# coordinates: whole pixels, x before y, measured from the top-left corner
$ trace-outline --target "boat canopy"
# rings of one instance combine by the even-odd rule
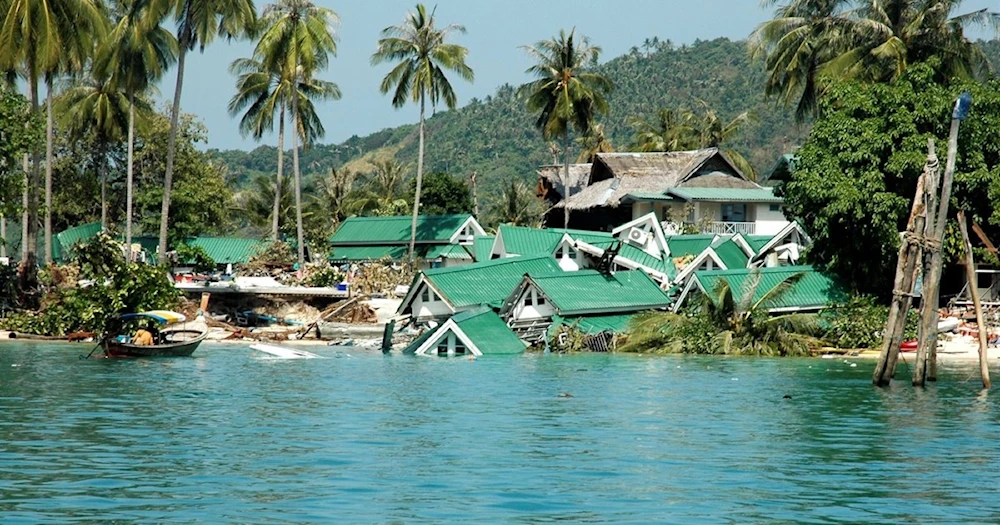
[[[163,310],[155,310],[146,312],[122,314],[118,317],[123,321],[138,318],[146,318],[151,319],[161,324],[167,324],[183,322],[187,319],[183,314],[175,312]]]

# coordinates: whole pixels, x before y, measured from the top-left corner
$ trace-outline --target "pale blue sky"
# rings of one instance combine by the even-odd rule
[[[602,61],[617,57],[652,36],[679,44],[722,37],[743,39],[772,12],[760,7],[758,0],[441,0],[425,3],[430,7],[436,4],[438,24],[457,23],[465,25],[468,34],[455,36],[454,41],[470,49],[468,62],[477,75],[473,84],[456,79],[453,83],[461,103],[492,94],[503,83],[519,84],[527,80],[524,70],[531,64],[520,46],[551,37],[561,29],[574,27],[604,49]],[[401,22],[416,0],[315,0],[319,4],[336,10],[343,22],[338,29],[339,52],[328,70],[318,76],[338,83],[343,93],[342,100],[320,105],[318,109],[327,131],[324,143],[338,143],[353,135],[365,135],[384,128],[417,121],[418,110],[413,105],[397,110],[391,107],[389,98],[378,91],[378,85],[390,66],[371,67],[368,62],[382,28]],[[240,136],[236,120],[228,115],[226,107],[235,90],[235,79],[227,72],[230,61],[252,54],[252,42],[215,42],[202,53],[188,54],[181,110],[198,115],[209,130],[209,147],[252,149],[258,143]],[[162,99],[172,98],[177,70],[169,71],[160,86]],[[998,0],[970,0],[965,3],[963,11],[985,7],[1000,8]],[[273,138],[265,137],[262,144],[274,144]],[[267,3],[257,0],[258,10]]]

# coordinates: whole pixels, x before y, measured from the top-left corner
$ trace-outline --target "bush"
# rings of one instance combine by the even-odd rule
[[[827,310],[821,314],[821,319],[825,326],[824,338],[832,345],[841,348],[881,348],[882,336],[888,316],[888,307],[878,304],[875,299],[869,296],[857,296],[851,298],[847,303]],[[917,335],[919,316],[916,310],[912,309],[908,312],[904,340],[915,339]]]
[[[211,258],[205,249],[200,246],[192,246],[185,244],[181,244],[176,249],[177,256],[179,264],[189,264],[193,265],[196,272],[207,272],[215,270],[216,266],[216,262]]]
[[[305,271],[306,273],[305,277],[302,281],[303,285],[311,287],[335,287],[344,281],[345,274],[335,267],[325,262],[313,264],[307,264]]]

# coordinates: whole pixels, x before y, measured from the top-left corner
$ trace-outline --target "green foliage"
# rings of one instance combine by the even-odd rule
[[[339,268],[335,267],[324,261],[320,263],[307,265],[305,271],[305,276],[302,283],[306,286],[315,287],[335,287],[344,280],[345,274],[340,271]]]
[[[23,155],[41,144],[44,135],[43,124],[39,115],[30,111],[30,105],[26,99],[12,90],[0,87],[0,215],[11,217],[20,212],[22,190],[25,179],[22,164]]]
[[[842,277],[856,292],[886,299],[892,288],[899,243],[898,231],[904,231],[918,179],[926,160],[928,138],[936,139],[936,148],[943,170],[950,117],[955,98],[963,90],[970,89],[974,100],[970,116],[961,127],[951,210],[962,209],[994,239],[1000,234],[1000,209],[993,204],[1000,199],[1000,143],[995,138],[1000,125],[1000,81],[947,86],[937,83],[932,65],[911,65],[899,80],[891,84],[866,85],[849,81],[832,85],[821,106],[822,117],[818,119],[809,138],[799,151],[800,158],[792,180],[783,187],[786,213],[800,222],[815,240],[807,256],[812,263],[824,265]]]
[[[200,246],[191,246],[183,242],[175,248],[178,260],[182,264],[191,264],[196,272],[203,272],[215,270],[216,262],[212,259],[204,248]]]
[[[847,303],[827,310],[820,314],[821,322],[825,327],[823,339],[835,347],[851,349],[864,348],[880,348],[882,343],[882,334],[888,318],[888,307],[878,304],[875,298],[868,296],[855,296]],[[907,314],[906,330],[904,334],[904,340],[916,339],[919,322],[919,314],[912,308]]]
[[[47,291],[39,311],[13,313],[0,321],[0,325],[5,329],[39,334],[60,336],[73,331],[102,331],[112,317],[121,313],[174,308],[179,298],[179,293],[170,281],[164,268],[126,261],[122,245],[102,231],[89,242],[77,246],[71,271],[79,271],[80,283],[59,283],[50,276],[67,270],[57,267],[49,267]]]
[[[509,224],[517,226],[524,226],[539,227],[545,209],[544,205],[540,199],[536,198],[534,189],[521,181],[512,179],[505,185],[499,195],[489,195],[486,200],[487,206],[486,223],[491,226],[499,224]]]
[[[721,281],[717,289],[706,295],[701,308],[687,314],[653,312],[639,316],[631,322],[626,343],[618,348],[624,352],[680,353],[774,356],[789,356],[808,355],[812,348],[819,346],[819,340],[815,337],[819,332],[815,315],[793,314],[772,316],[767,313],[803,274],[796,274],[758,295],[759,278],[750,280],[744,289],[733,291],[726,280]]]
[[[424,215],[440,215],[449,214],[472,213],[473,209],[471,194],[469,187],[463,182],[445,173],[428,173],[424,178],[422,186],[421,206],[420,213]],[[411,180],[411,191],[415,191],[416,180]]]

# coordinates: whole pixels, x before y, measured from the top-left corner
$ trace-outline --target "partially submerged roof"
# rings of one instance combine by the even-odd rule
[[[411,285],[408,293],[400,305],[399,312],[404,314],[410,306],[421,284],[428,282],[435,292],[454,309],[487,304],[498,304],[506,298],[527,273],[544,274],[561,271],[558,263],[550,256],[541,256],[504,258],[453,267],[427,270],[418,274]]]
[[[623,271],[608,275],[592,270],[579,270],[581,271],[541,275],[529,275],[526,279],[547,297],[559,314],[565,316],[603,313],[628,312],[668,307],[671,300],[646,273],[640,270]]]
[[[336,246],[389,245],[408,244],[411,236],[412,216],[393,216],[389,217],[352,217],[345,220],[330,239],[331,244]],[[417,217],[416,244],[449,244],[461,228],[471,221],[480,235],[485,233],[471,214],[458,214],[454,215],[422,215]]]
[[[569,316],[565,317],[557,315],[553,317],[551,330],[560,326],[570,326],[588,335],[592,335],[604,332],[621,333],[627,331],[629,323],[638,314],[635,312],[628,313],[582,316]]]
[[[471,354],[479,356],[486,355],[515,354],[522,353],[525,349],[525,345],[509,327],[489,307],[481,307],[457,314],[437,328],[428,331],[403,350],[403,354],[435,355],[438,344],[446,337],[452,335],[466,347]]]
[[[815,310],[846,301],[848,297],[847,290],[840,282],[828,275],[815,269],[810,265],[784,266],[769,268],[725,270],[697,271],[678,301],[678,305],[684,301],[692,287],[696,286],[703,292],[714,291],[724,279],[734,292],[734,297],[738,297],[752,286],[755,279],[759,276],[759,281],[754,290],[754,301],[758,300],[766,293],[785,280],[801,273],[801,276],[786,293],[780,294],[772,304],[768,305],[769,310],[773,312]]]

